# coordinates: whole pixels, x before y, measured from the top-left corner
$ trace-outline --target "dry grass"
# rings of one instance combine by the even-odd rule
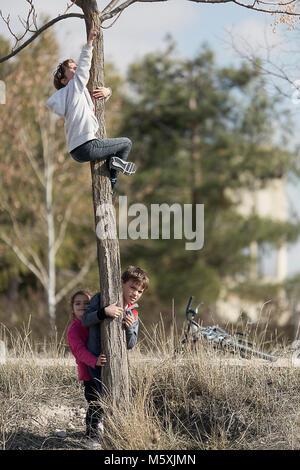
[[[111,409],[109,401],[102,402],[105,409],[105,436],[103,440],[103,449],[136,450],[151,449],[155,450],[236,449],[300,449],[300,369],[286,362],[281,364],[257,360],[234,359],[222,356],[202,345],[193,353],[174,355],[174,335],[167,336],[162,325],[148,334],[147,344],[142,344],[129,353],[131,378],[131,400],[120,409]],[[63,345],[55,340],[50,346],[50,353],[46,345],[38,347],[32,343],[29,330],[13,337],[6,330],[1,337],[11,344],[6,364],[0,366],[0,449],[84,449],[84,419],[86,406],[82,386],[78,383],[75,362],[64,350]]]

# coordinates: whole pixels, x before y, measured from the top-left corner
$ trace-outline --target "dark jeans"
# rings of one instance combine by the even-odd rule
[[[71,156],[77,161],[81,163],[90,161],[99,160],[103,160],[109,157],[116,156],[124,160],[127,160],[129,154],[132,146],[131,140],[125,137],[118,137],[120,138],[100,139],[95,139],[88,141],[71,151]]]
[[[95,369],[89,368],[90,372],[93,371],[92,379],[88,381],[84,381],[84,389],[85,397],[88,403],[88,409],[86,415],[86,435],[89,437],[93,437],[97,436],[98,427],[97,429],[98,423],[102,420],[103,412],[101,407],[98,402],[99,397],[102,393],[102,389],[101,384],[98,379],[100,376],[99,366]]]

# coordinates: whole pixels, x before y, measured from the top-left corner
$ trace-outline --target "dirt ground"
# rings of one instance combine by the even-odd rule
[[[43,398],[37,403],[32,403],[24,410],[24,404],[16,402],[16,409],[19,409],[19,420],[12,426],[7,426],[0,437],[0,447],[4,450],[79,450],[86,449],[84,434],[85,430],[85,422],[86,404],[83,392],[79,385],[74,388],[72,384],[67,386],[59,402],[56,396]],[[245,359],[235,356],[230,357],[218,356],[204,358],[207,366],[210,362],[215,366],[233,366],[263,368],[300,368],[300,360],[292,360],[292,354],[278,358],[274,363],[259,358]],[[69,356],[65,358],[34,358],[35,365],[39,370],[59,364],[61,368],[69,367],[74,373],[74,379],[76,375],[76,365],[73,357]],[[159,367],[160,359],[141,355],[131,356],[131,361],[145,365],[149,362],[152,364],[157,361]],[[184,365],[186,361],[192,361],[184,357],[176,357],[176,363],[179,367]],[[19,362],[17,358],[9,358],[5,363],[10,364]],[[299,425],[295,432],[295,437],[300,440],[300,419]],[[28,364],[32,364],[32,359],[28,359]],[[7,417],[11,411],[7,410]],[[72,396],[67,395],[72,392]]]

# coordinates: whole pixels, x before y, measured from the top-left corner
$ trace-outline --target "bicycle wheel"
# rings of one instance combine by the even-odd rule
[[[273,362],[275,362],[278,358],[279,357],[254,349],[255,348],[245,346],[237,345],[237,350],[238,348],[242,357],[247,357],[247,358],[252,356],[256,357]]]
[[[292,363],[294,366],[298,366],[299,368],[300,364],[300,349],[297,349],[292,355]]]

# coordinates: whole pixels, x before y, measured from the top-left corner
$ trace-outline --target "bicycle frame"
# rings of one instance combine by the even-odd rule
[[[192,342],[194,343],[198,342],[200,335],[206,340],[212,343],[214,347],[218,347],[222,349],[226,349],[232,353],[237,353],[244,358],[248,358],[252,356],[258,357],[270,361],[275,361],[279,358],[255,349],[253,343],[248,338],[250,331],[249,327],[247,332],[246,339],[241,333],[237,334],[230,334],[224,329],[216,325],[208,327],[204,327],[195,321],[195,318],[198,313],[199,306],[203,303],[198,304],[194,311],[191,307],[195,297],[191,296],[189,299],[186,309],[187,324],[185,328],[182,344],[188,343],[191,335],[192,335]]]

